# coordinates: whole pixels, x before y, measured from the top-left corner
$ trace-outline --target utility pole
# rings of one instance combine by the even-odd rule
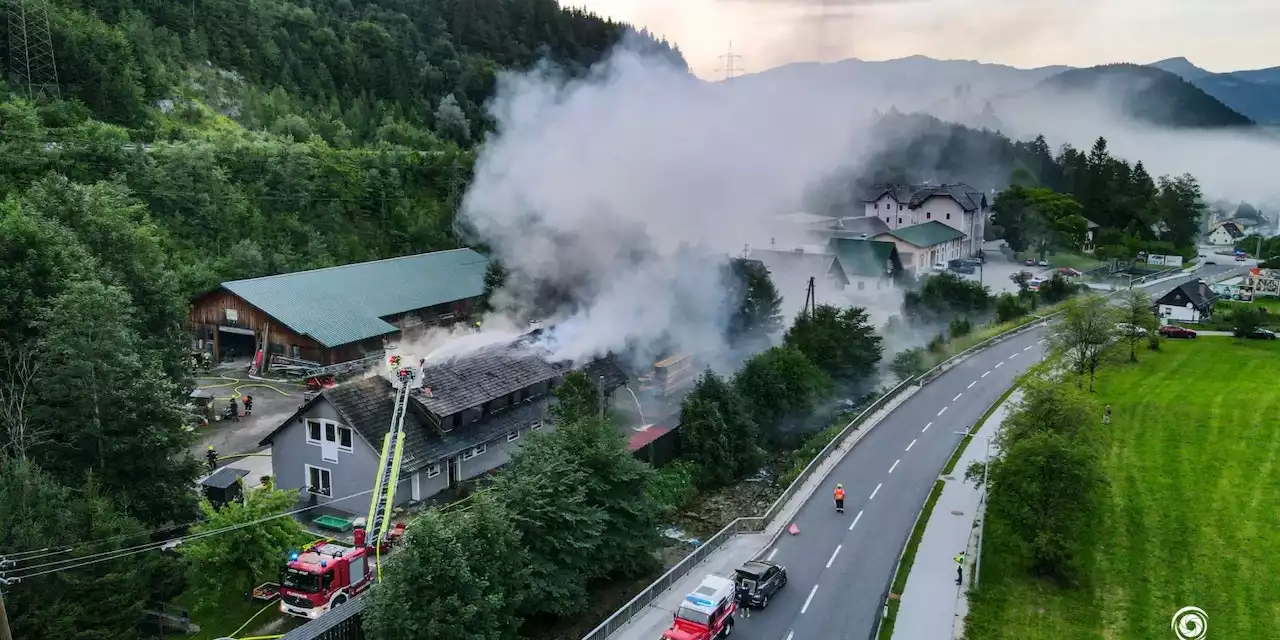
[[[730,41],[727,53],[718,57],[725,61],[724,72],[724,78],[726,81],[731,80],[741,74],[743,69],[735,63],[743,57],[733,53],[732,41]]]
[[[807,286],[805,305],[801,315],[808,315],[812,319],[816,313],[815,277],[811,276],[808,281]]]
[[[4,603],[4,594],[2,588],[9,585],[17,582],[17,578],[11,579],[3,578],[3,571],[0,572],[0,640],[13,640]],[[0,570],[9,564],[12,564],[11,561],[7,561],[3,556],[0,556]]]
[[[8,16],[8,40],[10,59],[10,81],[15,88],[25,93],[29,100],[36,101],[42,98],[58,99],[60,94],[48,15],[47,0],[7,0]]]

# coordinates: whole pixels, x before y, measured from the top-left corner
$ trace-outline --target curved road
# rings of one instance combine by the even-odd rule
[[[926,385],[880,421],[832,471],[825,484],[796,514],[799,536],[783,535],[768,556],[788,567],[789,585],[762,611],[753,611],[750,618],[740,617],[738,631],[746,637],[799,640],[867,639],[878,621],[882,593],[896,565],[901,547],[925,498],[962,436],[958,433],[973,425],[1013,382],[1016,377],[1044,357],[1045,329],[1030,331],[973,356]],[[836,514],[830,493],[838,481],[846,490],[845,514]]]
[[[901,548],[927,495],[962,436],[1013,383],[1015,378],[1043,358],[1049,332],[1041,327],[977,353],[923,387],[880,421],[834,468],[823,485],[800,509],[794,519],[801,533],[781,537],[766,557],[788,567],[789,586],[770,602],[769,608],[739,618],[737,631],[751,638],[790,640],[868,639],[879,619],[882,593],[896,566]],[[1189,276],[1143,287],[1154,299],[1189,279],[1223,277],[1240,267],[1222,264]],[[838,481],[846,490],[845,514],[836,514],[830,493]]]

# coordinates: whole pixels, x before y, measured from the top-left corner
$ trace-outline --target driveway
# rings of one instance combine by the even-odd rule
[[[212,444],[221,457],[269,451],[259,445],[260,441],[296,411],[303,402],[303,387],[294,383],[252,380],[239,370],[219,375],[215,372],[197,380],[198,388],[212,390],[216,397],[214,409],[216,415],[221,415],[233,393],[241,397],[246,394],[253,396],[253,410],[251,415],[241,417],[239,421],[224,420],[211,422],[208,426],[199,428],[197,442],[190,451],[198,458],[203,459],[208,446]],[[227,459],[223,462],[250,471],[250,478],[255,481],[262,475],[271,475],[270,458],[266,456],[244,456]]]

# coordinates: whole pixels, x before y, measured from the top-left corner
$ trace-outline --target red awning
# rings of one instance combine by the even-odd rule
[[[637,431],[632,433],[629,438],[628,445],[630,451],[634,452],[639,450],[671,431],[668,427],[653,425],[642,431]]]

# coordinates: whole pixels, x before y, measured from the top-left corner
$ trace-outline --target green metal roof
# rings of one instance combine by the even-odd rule
[[[892,242],[845,238],[831,238],[828,244],[828,250],[835,254],[848,275],[867,277],[885,276],[890,268],[897,270],[902,268],[896,247]]]
[[[937,221],[931,221],[924,223],[889,231],[885,234],[918,247],[925,248],[941,244],[949,241],[961,239],[965,237],[964,233],[952,227]]]
[[[274,318],[297,333],[310,337],[326,347],[334,347],[396,332],[397,328],[381,318],[482,295],[488,259],[470,248],[457,249],[223,283],[223,287]]]

